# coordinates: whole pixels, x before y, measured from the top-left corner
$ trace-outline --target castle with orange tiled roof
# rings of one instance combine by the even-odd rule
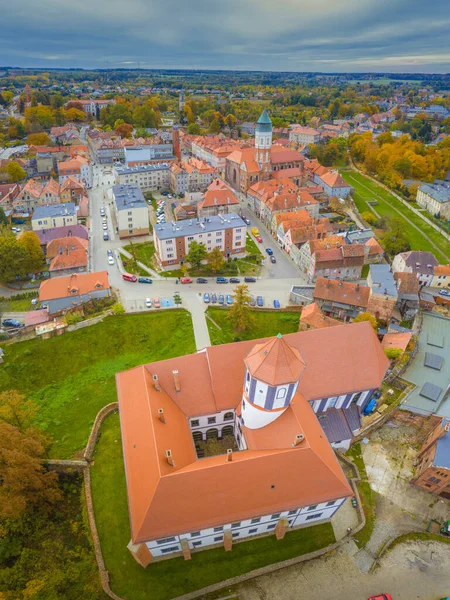
[[[132,539],[127,548],[144,568],[155,558],[182,556],[189,560],[192,552],[213,546],[231,550],[233,543],[256,535],[273,534],[280,540],[291,529],[330,520],[353,492],[331,447],[346,448],[361,425],[361,415],[374,390],[380,386],[389,363],[369,322],[339,325],[265,339],[209,347],[195,354],[148,364],[120,373],[116,377]]]

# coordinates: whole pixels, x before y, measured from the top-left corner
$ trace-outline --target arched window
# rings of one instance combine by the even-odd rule
[[[193,432],[192,435],[194,441],[202,441],[203,439],[203,435],[201,431],[195,431],[197,432]]]
[[[234,413],[230,411],[230,412],[225,413],[223,419],[225,420],[223,421],[229,420],[233,420],[234,416]]]
[[[286,395],[286,388],[281,388],[277,390],[277,393],[276,398],[279,399],[283,399]]]
[[[218,439],[218,430],[216,429],[208,429],[206,433],[206,438],[209,439]]]
[[[222,437],[227,436],[232,436],[233,434],[233,427],[232,425],[228,425],[222,428]]]

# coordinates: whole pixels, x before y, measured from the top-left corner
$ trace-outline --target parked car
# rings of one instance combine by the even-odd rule
[[[105,241],[109,241],[109,234],[106,232],[104,232],[103,235],[103,240]]]
[[[10,319],[4,319],[2,323],[3,327],[12,328],[20,328],[24,326],[21,322],[16,319],[8,318]]]
[[[107,252],[107,256],[113,256],[113,251],[110,249],[108,249]]]
[[[224,304],[224,295],[220,294],[218,299],[218,303],[222,305]]]
[[[103,218],[105,215],[105,210],[106,209],[102,208],[100,210],[100,214]]]
[[[369,598],[368,600],[392,600],[392,596],[390,594],[384,593],[376,596],[374,596]]]
[[[146,298],[145,303],[145,304],[147,308],[151,308],[152,306],[152,302],[150,298]]]
[[[208,280],[206,278],[202,278],[200,277],[196,279],[196,282],[199,284],[204,284],[208,283]]]
[[[160,300],[157,296],[156,298],[154,298],[153,302],[154,308],[160,308],[161,306]]]
[[[20,233],[21,231],[22,230],[18,227],[12,227],[12,229],[11,227],[12,231],[16,233]]]
[[[227,294],[226,297],[226,302],[229,306],[230,305],[233,303],[233,299],[231,295],[229,294]]]
[[[256,306],[256,298],[252,295],[250,299],[250,306]]]
[[[110,265],[114,265],[115,263],[113,256],[108,256],[108,264]]]
[[[210,297],[209,293],[205,292],[203,298],[205,303],[210,303]]]
[[[280,308],[280,304],[279,300],[275,299],[273,302],[274,307],[275,309],[279,309]]]
[[[103,230],[105,230],[105,232],[108,228],[107,224],[105,223],[104,222],[102,226]]]
[[[267,248],[266,249],[266,253],[270,256],[274,255],[273,254],[273,250],[269,247]]]
[[[230,283],[240,283],[240,279],[235,277],[231,277],[229,280]]]
[[[252,277],[248,276],[244,278],[245,283],[256,282],[256,277]]]
[[[449,296],[450,298],[450,291],[448,290],[442,289],[444,290],[440,290],[439,294],[443,296]]]
[[[133,282],[137,282],[138,278],[135,275],[124,273],[123,272],[122,277],[123,279],[127,281]]]
[[[248,225],[250,225],[250,219],[246,218],[248,217],[243,217],[244,222]]]
[[[180,280],[181,284],[189,284],[193,282],[192,278],[186,277],[182,277]]]
[[[255,238],[258,243],[262,243],[263,241],[261,237],[260,236],[256,236]]]
[[[277,262],[275,256],[271,255],[273,256],[270,256],[270,260],[272,264],[275,264]]]
[[[257,296],[257,306],[259,307],[263,307],[264,305],[264,301],[262,296]]]
[[[139,283],[152,284],[152,279],[147,277],[139,277],[138,280]]]
[[[211,303],[213,304],[217,303],[217,296],[214,292],[211,296]]]
[[[217,277],[216,279],[216,283],[220,284],[224,284],[228,283],[228,279],[223,277]]]

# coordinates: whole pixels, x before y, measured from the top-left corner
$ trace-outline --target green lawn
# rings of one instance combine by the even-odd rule
[[[370,539],[375,523],[375,496],[368,481],[365,465],[361,452],[361,444],[359,443],[350,447],[346,454],[347,456],[351,458],[358,469],[360,476],[360,480],[358,483],[358,488],[362,505],[366,519],[366,523],[363,529],[356,534],[354,539],[359,548],[364,547]]]
[[[111,577],[111,587],[115,593],[130,600],[166,600],[273,563],[301,555],[331,544],[335,541],[331,523],[324,524],[287,533],[283,540],[278,541],[272,536],[235,544],[232,551],[226,554],[223,548],[194,553],[190,562],[180,557],[151,564],[145,569],[138,565],[127,549],[130,536],[127,501],[118,415],[111,415],[104,422],[97,448],[95,463],[91,469],[92,487],[96,519],[104,560]]]
[[[450,254],[450,243],[440,234],[404,205],[390,193],[363,175],[353,170],[343,170],[342,177],[355,188],[354,197],[355,203],[360,213],[367,212],[372,212],[368,202],[374,201],[378,203],[372,207],[381,216],[402,218],[412,250],[431,251],[441,263],[448,263]],[[424,234],[433,241],[440,250],[436,250],[426,238]],[[405,216],[420,229],[418,230],[405,220]]]
[[[246,340],[262,338],[277,335],[278,333],[285,334],[299,331],[299,326],[300,312],[289,311],[285,312],[267,311],[256,309],[252,311],[254,318],[253,324],[249,330],[244,332],[235,333],[228,319],[228,310],[215,307],[208,307],[207,314],[214,320],[207,319],[208,328],[212,345],[216,345],[233,342],[238,338],[240,340]],[[215,323],[221,328],[222,329],[218,329]]]
[[[155,248],[153,242],[146,242],[137,244],[132,243],[125,246],[123,248],[134,256],[136,260],[144,264],[149,267],[152,267],[152,260],[155,253]]]
[[[0,308],[2,312],[25,312],[33,309],[31,302],[33,298],[38,297],[38,292],[36,291],[34,292],[30,292],[23,294],[18,294],[12,298],[6,297],[0,297]]]
[[[50,453],[52,457],[69,458],[79,453],[84,448],[97,412],[105,405],[116,400],[115,373],[144,363],[165,359],[194,352],[195,346],[190,314],[183,310],[170,310],[161,312],[107,317],[102,323],[47,340],[37,339],[5,346],[5,363],[0,366],[0,391],[11,389],[19,390],[38,404],[39,408],[37,424],[50,433],[55,441]]]

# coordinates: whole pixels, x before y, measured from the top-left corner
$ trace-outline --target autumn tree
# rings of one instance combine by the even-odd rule
[[[82,122],[86,120],[86,116],[83,110],[80,110],[74,107],[72,107],[67,110],[66,111],[66,118],[68,121],[77,122]]]
[[[0,281],[7,283],[13,280],[18,276],[22,276],[26,274],[26,267],[28,259],[28,254],[25,248],[17,240],[12,232],[4,231],[0,236]]]
[[[362,212],[361,216],[364,221],[369,225],[374,225],[377,223],[377,219],[375,215],[372,213],[367,211],[363,213]]]
[[[193,135],[200,135],[201,130],[199,124],[195,123],[190,123],[187,128],[188,134]]]
[[[221,251],[219,247],[215,247],[207,256],[207,261],[209,266],[211,267],[212,271],[216,273],[220,271],[224,264],[225,260]]]
[[[196,269],[200,267],[201,263],[207,256],[207,251],[205,246],[203,243],[199,243],[194,240],[190,243],[189,247],[189,251],[186,255],[186,259],[190,264],[192,268]]]
[[[28,134],[27,138],[27,143],[29,146],[33,145],[37,146],[41,145],[44,146],[48,146],[51,142],[50,138],[47,133],[43,132],[39,133]]]
[[[61,493],[58,487],[58,477],[55,472],[47,472],[42,465],[42,460],[46,455],[48,441],[42,432],[32,427],[21,429],[5,421],[0,421],[0,518],[17,519],[32,507],[38,507],[41,513],[47,513],[52,505],[61,498]]]
[[[125,123],[120,123],[122,124],[117,125],[114,130],[116,134],[122,136],[120,137],[125,138],[129,139],[132,138],[132,133],[133,135],[134,128],[132,125]]]
[[[83,108],[83,104],[82,106],[81,102],[74,100],[70,100],[72,101],[67,102],[66,107],[67,111],[73,108],[80,111],[84,113]]]
[[[20,165],[20,164],[15,161],[10,161],[12,162],[7,163],[5,167],[4,166],[2,170],[7,174],[9,182],[16,183],[26,178],[26,173],[24,169]]]
[[[240,332],[243,331],[248,330],[254,319],[251,311],[250,304],[251,297],[248,286],[244,284],[240,284],[234,289],[233,298],[233,303],[229,309],[228,317],[232,323],[234,331]]]
[[[6,226],[10,223],[9,222],[2,207],[0,207],[0,227],[2,226]]]
[[[16,428],[23,433],[27,428],[31,427],[34,419],[37,413],[37,406],[32,401],[28,400],[21,394],[13,389],[0,394],[0,423],[6,423]]]
[[[24,267],[27,273],[33,273],[41,271],[44,264],[44,256],[39,239],[35,232],[31,231],[26,231],[18,238],[18,242],[27,253],[27,257]]]
[[[367,312],[363,312],[353,319],[353,323],[363,322],[367,321],[370,322],[376,333],[378,329],[378,324],[377,320],[373,314]]]

